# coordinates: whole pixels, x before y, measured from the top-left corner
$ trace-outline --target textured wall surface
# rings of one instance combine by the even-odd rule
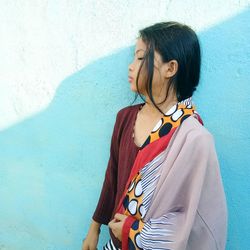
[[[249,250],[250,212],[250,167],[250,138],[249,134],[250,116],[249,108],[250,104],[250,1],[209,1],[209,5],[200,0],[174,1],[92,1],[88,0],[62,1],[8,1],[0,0],[0,7],[0,168],[0,250],[25,250],[29,249],[54,250],[78,250],[86,233],[99,196],[108,160],[111,135],[117,111],[132,102],[134,96],[131,92],[127,80],[128,65],[132,59],[137,33],[139,29],[159,21],[176,20],[190,25],[197,32],[201,42],[203,60],[200,84],[194,96],[194,100],[206,126],[214,136],[229,209],[229,220],[227,250]],[[107,227],[102,225],[102,232],[100,236],[99,250],[109,237]]]

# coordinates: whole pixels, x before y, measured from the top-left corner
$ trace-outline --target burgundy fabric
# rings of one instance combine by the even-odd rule
[[[132,137],[133,133],[133,129],[137,113],[142,103],[131,106],[128,106],[120,110],[117,114],[112,136],[111,140],[110,151],[110,155],[101,192],[97,206],[92,217],[92,219],[99,223],[107,225],[113,217],[115,213],[115,208],[116,208],[125,188],[128,179],[137,154],[140,148],[135,144]],[[112,239],[115,246],[121,248],[121,242],[113,234],[110,228],[109,229],[110,235]]]

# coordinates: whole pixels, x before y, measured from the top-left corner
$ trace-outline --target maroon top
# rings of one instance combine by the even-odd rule
[[[92,217],[92,219],[99,223],[107,225],[112,220],[114,216],[115,210],[121,197],[123,193],[132,168],[134,162],[137,154],[140,148],[134,142],[133,135],[133,131],[136,118],[138,112],[144,103],[140,103],[132,106],[128,106],[120,110],[117,114],[112,136],[111,140],[110,151],[110,156],[107,167],[104,180],[102,189],[98,203],[95,211]],[[110,235],[116,247],[121,247],[121,243],[113,234],[110,228],[109,229]]]

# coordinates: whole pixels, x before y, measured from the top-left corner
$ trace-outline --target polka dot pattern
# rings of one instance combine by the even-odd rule
[[[152,131],[152,132],[156,132],[162,125],[164,121],[163,118],[161,118]]]
[[[135,196],[138,197],[140,197],[142,194],[142,189],[141,180],[139,180],[136,185],[135,189],[134,193],[135,191]]]
[[[172,127],[172,124],[170,123],[165,123],[161,128],[159,131],[159,136],[161,137],[169,133]]]
[[[182,109],[178,109],[172,116],[172,119],[175,123],[184,113]]]
[[[140,148],[140,150],[141,150],[149,144],[155,141],[168,134],[171,130],[172,129],[179,126],[187,117],[194,114],[195,113],[197,113],[195,105],[191,101],[191,99],[187,98],[185,102],[185,100],[177,103],[171,107],[168,111],[164,113],[164,115],[157,123],[143,144]],[[182,118],[185,116],[184,120]]]
[[[138,204],[137,200],[133,199],[129,202],[128,206],[128,210],[131,215],[135,215],[137,211],[137,204]]]
[[[137,248],[142,249],[142,245],[140,239],[140,235],[138,232],[135,236],[135,240],[136,246]]]
[[[143,204],[141,204],[139,208],[139,212],[141,216],[141,218],[144,218],[145,214],[146,213],[145,208]]]

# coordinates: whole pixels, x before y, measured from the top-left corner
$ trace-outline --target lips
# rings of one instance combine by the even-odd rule
[[[129,82],[132,82],[133,80],[133,78],[129,76],[128,79]]]

